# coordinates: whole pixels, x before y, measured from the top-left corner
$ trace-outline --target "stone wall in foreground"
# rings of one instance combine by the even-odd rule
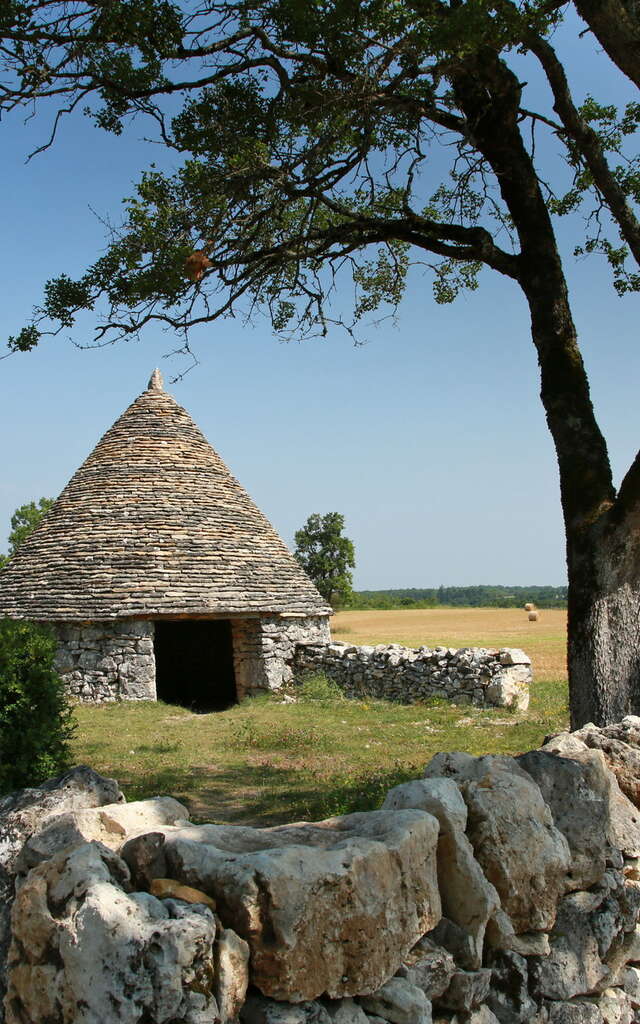
[[[448,648],[441,647],[412,649],[397,645],[357,646],[334,642],[329,644],[305,645],[297,648],[292,664],[294,676],[299,680],[312,673],[322,672],[335,682],[348,697],[358,698],[368,696],[407,703],[438,697],[460,703],[467,703],[479,706],[500,706],[526,710],[529,702],[529,685],[532,679],[531,659],[520,649]]]
[[[127,805],[115,782],[82,767],[36,789],[22,791],[0,800],[0,986],[7,1024],[322,1024],[637,1024],[640,1020],[640,814],[637,801],[640,778],[640,718],[628,717],[618,725],[560,734],[541,748],[516,757],[439,753],[429,761],[421,777],[390,789],[380,809],[273,828],[189,824],[186,808],[168,796]]]

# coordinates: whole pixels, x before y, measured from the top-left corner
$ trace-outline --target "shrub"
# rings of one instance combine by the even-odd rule
[[[0,793],[6,793],[24,787],[36,785],[70,766],[70,741],[75,730],[72,709],[61,680],[52,667],[56,641],[50,631],[31,624],[0,620]]]
[[[300,682],[299,688],[296,692],[299,700],[303,702],[320,702],[327,703],[344,700],[344,694],[338,685],[332,680],[322,673],[308,675],[303,677]]]

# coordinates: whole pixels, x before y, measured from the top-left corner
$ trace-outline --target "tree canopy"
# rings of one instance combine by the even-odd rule
[[[7,555],[0,555],[0,568],[16,551],[19,546],[38,524],[43,515],[47,512],[53,503],[54,499],[42,497],[38,502],[32,501],[21,506],[15,510],[10,520],[11,530],[9,537],[9,549]]]
[[[13,349],[30,349],[45,330],[67,330],[81,311],[96,308],[101,316],[95,336],[98,343],[129,335],[156,320],[182,331],[223,316],[265,309],[278,332],[324,332],[337,321],[353,332],[359,320],[385,304],[395,308],[402,295],[408,266],[417,253],[430,253],[436,302],[449,302],[464,288],[474,288],[483,265],[518,281],[524,252],[496,155],[485,151],[472,127],[476,113],[464,91],[477,68],[497,123],[509,123],[526,159],[542,131],[561,141],[570,173],[552,186],[545,166],[538,170],[547,209],[561,216],[582,207],[591,223],[582,249],[606,253],[620,292],[639,288],[640,230],[633,208],[640,190],[637,159],[625,155],[625,140],[637,130],[640,105],[632,102],[620,112],[590,96],[581,104],[573,100],[566,72],[549,39],[568,5],[547,0],[423,0],[419,2],[270,0],[266,3],[151,0],[11,1],[3,10],[0,27],[3,37],[0,111],[51,99],[57,107],[51,138],[64,114],[83,108],[99,126],[118,135],[128,129],[130,114],[145,115],[177,167],[175,174],[149,167],[127,205],[123,223],[112,226],[109,249],[77,280],[63,273],[49,281],[33,322],[9,340]],[[525,85],[507,62],[524,52],[534,57],[550,88],[554,108],[527,106]],[[598,2],[575,4],[616,59],[616,41],[606,35]],[[611,18],[638,20],[625,0],[607,0]],[[354,284],[353,308],[332,302],[346,277]]]
[[[295,533],[295,555],[326,601],[334,605],[343,605],[348,603],[352,593],[352,574],[349,570],[355,567],[355,554],[353,542],[343,535],[344,523],[344,516],[339,513],[329,513],[322,515],[316,513],[310,516],[302,528]]]

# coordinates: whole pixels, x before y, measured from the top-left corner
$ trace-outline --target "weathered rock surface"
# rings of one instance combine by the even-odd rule
[[[340,1000],[327,1000],[323,1004],[332,1020],[333,1024],[367,1024],[370,1019],[365,1013],[363,1009],[352,998],[347,998]]]
[[[38,787],[23,790],[0,799],[0,1021],[2,1017],[2,1001],[5,990],[5,968],[10,936],[10,916],[14,895],[15,876],[18,870],[16,863],[26,841],[46,824],[49,819],[62,813],[82,808],[93,807],[125,801],[116,781],[107,779],[85,766],[79,766],[60,776],[50,780]]]
[[[635,1016],[631,1002],[626,993],[619,989],[610,988],[604,991],[597,1003],[598,1009],[602,1017],[604,1024],[634,1024]]]
[[[169,876],[205,891],[215,899],[221,920],[248,942],[251,950],[251,980],[263,993],[277,1000],[306,1001],[325,993],[333,998],[373,992],[396,971],[411,948],[439,920],[441,912],[436,870],[437,820],[420,810],[363,812],[321,822],[261,829],[209,825],[164,829],[164,856]],[[127,857],[135,859],[136,839],[127,845]]]
[[[490,756],[478,758],[457,754],[435,756],[424,771],[427,777],[442,775],[457,778],[469,812],[467,833],[486,877],[495,887],[516,932],[548,929],[553,925],[558,899],[565,890],[571,859],[567,840],[554,825],[552,816],[536,783],[512,758]]]
[[[467,965],[474,969],[481,967],[486,924],[501,903],[495,888],[486,878],[474,855],[473,847],[464,833],[453,831],[439,835],[437,856],[438,878],[443,912],[447,917],[466,931],[472,939],[474,955]]]
[[[211,950],[217,927],[209,909],[170,901],[160,902],[147,893],[129,893],[129,874],[124,861],[100,843],[89,843],[62,853],[32,870],[17,894],[12,914],[12,938],[7,973],[6,1024],[107,1024],[107,1020],[123,1024],[184,1022],[190,1024],[204,1024],[218,1015],[212,988],[214,968]]]
[[[602,782],[601,788],[606,808],[605,812],[608,820],[606,835],[608,843],[630,857],[640,857],[640,811],[622,792],[614,774],[609,768],[602,750],[589,747],[577,734],[561,734],[544,745],[543,751],[557,754],[591,766],[593,772],[600,775]],[[594,743],[598,730],[593,729],[587,731]]]
[[[405,979],[393,977],[374,993],[360,997],[359,1002],[367,1012],[378,1016],[392,1024],[431,1024],[432,1018],[431,1004],[422,990],[413,985]]]
[[[640,717],[628,715],[621,722],[601,728],[587,726],[573,734],[589,748],[602,750],[609,767],[615,775],[621,790],[636,806],[640,808]]]
[[[236,1020],[245,1001],[249,982],[249,961],[250,953],[248,944],[230,929],[219,928],[214,949],[215,970],[214,992],[222,1024]],[[337,1024],[348,1024],[345,1020]]]
[[[551,999],[565,1001],[575,996],[592,992],[601,981],[609,976],[609,971],[600,958],[598,942],[593,926],[593,915],[602,903],[602,893],[579,892],[570,894],[560,901],[556,922],[551,935],[551,951],[550,956],[529,961],[535,977],[535,987],[539,995]]]
[[[158,828],[188,821],[188,811],[182,804],[170,797],[157,797],[152,799],[129,803],[115,803],[95,808],[81,808],[54,815],[26,842],[16,862],[16,869],[23,873],[69,846],[95,840],[118,852],[126,838]]]
[[[391,789],[383,802],[382,809],[396,810],[401,809],[417,809],[426,811],[438,819],[441,832],[465,831],[467,822],[467,808],[458,786],[451,778],[424,778],[401,784]]]
[[[592,1003],[577,1001],[560,1001],[546,1004],[549,1024],[603,1024],[603,1019],[597,1007]]]
[[[240,1016],[241,1021],[245,1024],[331,1024],[332,1019],[327,1010],[322,1004],[314,1001],[304,1001],[298,1004],[280,1002],[258,994],[249,997],[243,1007]]]
[[[492,973],[490,969],[481,969],[473,972],[461,971],[455,972],[447,989],[437,1000],[438,1005],[452,1010],[468,1012],[485,1002],[489,993]]]
[[[497,951],[490,956],[487,962],[492,971],[491,987],[486,999],[488,1006],[502,1024],[526,1024],[535,1019],[539,1008],[529,993],[527,961],[514,951]]]
[[[546,803],[550,807],[555,825],[567,839],[571,853],[571,862],[568,872],[568,882],[574,889],[587,889],[601,878],[606,868],[609,826],[607,792],[609,787],[599,765],[590,760],[580,762],[541,750],[527,753],[518,757],[517,761],[536,782]]]
[[[430,1000],[434,1000],[446,990],[456,969],[455,961],[450,953],[432,943],[425,937],[412,949],[398,971],[396,976],[405,978],[412,984],[421,989]]]

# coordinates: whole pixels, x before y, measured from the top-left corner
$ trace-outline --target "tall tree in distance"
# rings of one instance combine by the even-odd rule
[[[264,309],[278,333],[303,337],[340,324],[353,334],[361,317],[399,304],[412,262],[431,267],[436,302],[449,303],[487,268],[520,289],[529,309],[531,334],[539,365],[541,398],[558,460],[569,582],[569,673],[572,723],[609,722],[640,708],[640,452],[616,488],[604,436],[596,419],[574,322],[555,218],[572,215],[578,236],[569,249],[606,256],[619,295],[640,291],[640,162],[633,146],[640,122],[640,103],[633,101],[620,110],[591,96],[573,97],[570,72],[557,49],[564,14],[573,12],[569,57],[574,60],[585,43],[584,22],[600,43],[591,59],[614,62],[628,91],[638,84],[638,4],[632,0],[372,0],[265,0],[211,0],[202,6],[194,0],[13,0],[1,14],[0,111],[44,101],[58,109],[50,145],[63,112],[86,108],[100,127],[119,135],[134,114],[146,117],[171,155],[171,174],[152,167],[143,175],[121,225],[113,228],[107,251],[74,280],[63,273],[48,282],[36,318],[10,339],[10,349],[29,350],[47,332],[67,331],[87,311],[97,311],[95,342],[103,345],[158,323],[180,332],[188,351],[190,328],[231,315]]]
[[[39,523],[42,517],[53,504],[54,499],[42,497],[38,502],[32,501],[17,508],[10,519],[11,530],[9,537],[9,550],[7,555],[0,555],[0,569],[16,551],[20,545]]]
[[[353,542],[343,535],[344,523],[344,515],[335,512],[323,515],[313,514],[309,517],[303,527],[295,533],[295,556],[327,602],[334,606],[347,605],[352,594],[352,574],[350,570],[355,567],[355,555]]]

